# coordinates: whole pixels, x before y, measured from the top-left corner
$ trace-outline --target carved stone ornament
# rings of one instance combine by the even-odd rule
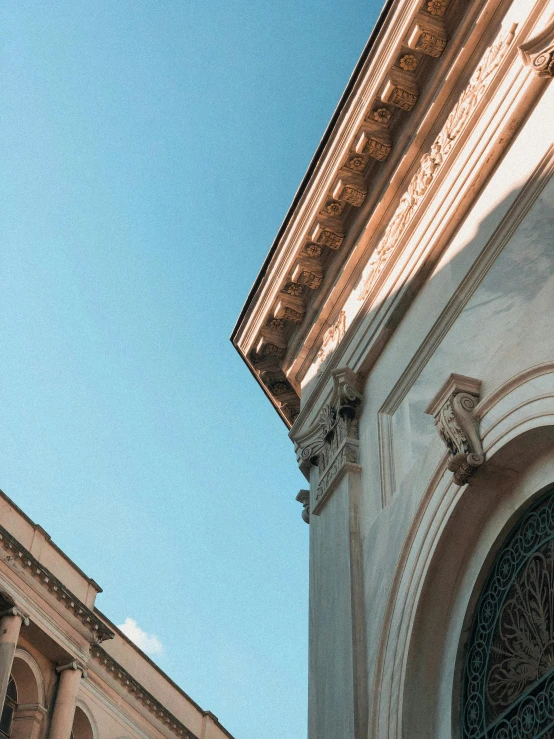
[[[429,152],[423,156],[419,167],[412,179],[383,235],[364,270],[357,297],[358,301],[364,301],[371,292],[395,248],[442,165],[448,156],[459,136],[481,100],[492,75],[504,58],[514,37],[516,25],[514,24],[508,32],[503,31],[492,45],[486,51],[470,80],[447,119],[445,124],[433,144]]]
[[[539,77],[548,77],[552,78],[554,75],[554,18],[546,27],[543,32],[533,39],[520,46],[519,49],[525,63],[530,66]]]
[[[479,423],[473,412],[479,400],[481,381],[453,373],[425,411],[434,417],[438,431],[449,452],[448,469],[454,473],[454,482],[458,485],[465,485],[478,467],[483,464],[485,457],[479,431]]]
[[[324,335],[322,344],[318,352],[314,361],[314,366],[318,369],[323,363],[334,351],[344,336],[346,329],[346,315],[343,309],[341,310],[337,319],[327,330]]]
[[[323,407],[316,424],[299,442],[297,452],[299,465],[306,474],[313,465],[318,467],[319,474],[315,495],[315,501],[312,513],[316,515],[342,475],[348,469],[359,471],[358,458],[359,460],[358,413],[362,399],[360,377],[347,367],[333,371],[334,390],[330,403]]]
[[[367,194],[367,186],[363,178],[359,174],[352,172],[348,172],[341,175],[336,181],[332,193],[333,198],[339,201],[344,201],[356,207],[360,207],[363,203]]]
[[[406,75],[402,75],[398,74],[391,76],[386,82],[381,97],[383,101],[391,104],[407,112],[411,111],[415,105],[419,95],[417,85]]]
[[[386,130],[366,130],[360,131],[355,147],[355,151],[359,154],[363,154],[380,161],[385,160],[391,151],[391,145],[389,136]]]
[[[316,243],[321,244],[334,251],[339,249],[344,239],[344,228],[340,220],[335,220],[330,218],[316,222],[310,235],[311,240]]]
[[[295,264],[291,277],[293,281],[306,286],[310,289],[314,290],[319,288],[323,279],[323,269],[321,264],[317,258],[300,257]]]
[[[301,489],[297,495],[295,499],[303,505],[303,509],[301,514],[302,518],[305,523],[309,524],[310,520],[310,510],[309,506],[310,502],[310,491],[305,489]]]
[[[411,48],[434,58],[440,57],[446,46],[448,37],[446,30],[441,22],[434,19],[418,18],[414,24],[408,36],[407,45]]]
[[[304,314],[304,303],[301,298],[287,293],[281,293],[274,309],[274,316],[285,321],[295,323],[299,323],[302,321]]]

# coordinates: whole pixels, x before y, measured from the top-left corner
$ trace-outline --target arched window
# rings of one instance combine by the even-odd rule
[[[554,490],[552,490],[522,516],[498,552],[479,598],[474,616],[466,656],[463,681],[462,721],[463,739],[554,739]]]
[[[14,713],[17,707],[18,698],[17,697],[17,688],[13,676],[10,676],[3,708],[0,719],[0,737],[10,737]]]

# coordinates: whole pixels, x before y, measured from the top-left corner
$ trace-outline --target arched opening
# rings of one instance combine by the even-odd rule
[[[94,739],[94,733],[91,721],[81,706],[77,706],[75,712],[71,736],[72,739]]]
[[[507,739],[511,737],[554,739],[554,487],[523,513],[497,553],[478,600],[467,647],[463,680],[462,729],[464,739]]]
[[[17,648],[12,667],[12,674],[17,690],[18,701],[13,715],[10,738],[15,739],[38,739],[46,711],[44,705],[44,682],[42,674],[36,660],[25,650]]]
[[[4,705],[0,717],[0,737],[11,737],[12,733],[13,720],[18,702],[18,694],[16,684],[12,674],[8,684]]]

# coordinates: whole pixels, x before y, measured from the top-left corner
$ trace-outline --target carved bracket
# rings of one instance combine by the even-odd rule
[[[304,522],[308,524],[310,523],[310,506],[309,508],[310,500],[310,491],[305,489],[301,489],[297,495],[295,499],[303,505],[303,509],[301,515]]]
[[[435,417],[435,424],[450,454],[448,469],[454,473],[454,482],[458,485],[465,485],[478,467],[483,464],[485,458],[479,430],[479,423],[473,413],[480,396],[481,381],[476,379],[452,373],[425,412]]]
[[[358,460],[359,456],[358,414],[362,399],[361,388],[361,378],[348,367],[333,371],[334,388],[331,402],[322,408],[317,422],[299,442],[297,448],[298,463],[306,475],[312,466],[318,466],[319,476],[312,513],[316,514],[346,469],[359,470]]]
[[[529,65],[539,77],[554,77],[554,20],[553,18],[543,31],[537,36],[519,47],[519,50],[525,64]]]

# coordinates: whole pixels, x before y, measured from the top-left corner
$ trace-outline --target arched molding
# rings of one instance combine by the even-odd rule
[[[76,706],[73,724],[73,731],[74,739],[98,739],[98,730],[97,723],[90,708],[82,698],[78,698],[76,702]]]
[[[22,648],[17,648],[15,652],[12,672],[18,691],[18,702],[25,705],[30,704],[35,704],[44,707],[45,703],[45,684],[42,672],[37,662],[33,656]]]
[[[514,521],[539,493],[554,483],[554,362],[527,369],[513,378],[482,400],[477,409],[487,461],[470,486],[460,487],[454,485],[446,468],[446,455],[435,469],[423,494],[399,558],[388,601],[375,665],[369,739],[401,739],[405,736],[459,737],[458,716],[462,651],[476,599],[487,572],[487,567]]]

